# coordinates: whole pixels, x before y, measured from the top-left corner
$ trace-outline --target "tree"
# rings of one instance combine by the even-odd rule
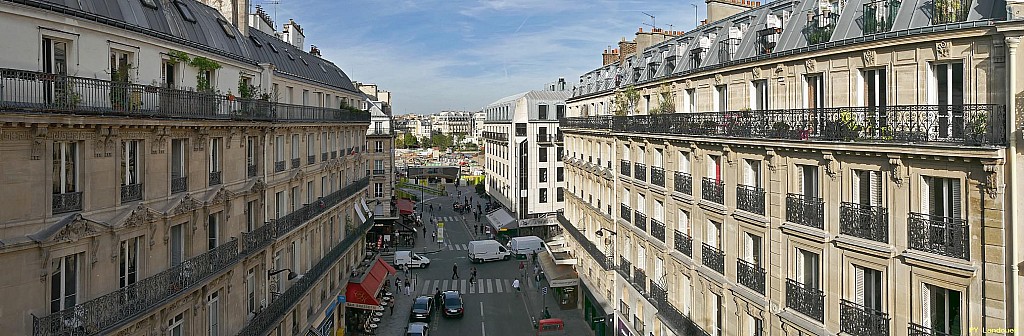
[[[403,137],[402,136],[404,145],[405,144],[406,148],[412,148],[419,147],[419,145],[418,141],[416,137],[410,133],[405,133]]]
[[[659,89],[658,95],[659,99],[659,105],[649,111],[652,114],[662,114],[675,113],[675,106],[674,95],[669,84],[662,84]]]
[[[452,139],[448,136],[444,134],[435,134],[430,138],[431,142],[434,147],[445,148],[452,146]]]
[[[636,106],[640,98],[640,93],[632,84],[623,90],[619,91],[615,94],[613,102],[614,106],[614,114],[617,116],[633,115],[635,112]]]

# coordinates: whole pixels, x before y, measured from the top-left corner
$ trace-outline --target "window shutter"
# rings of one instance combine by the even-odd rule
[[[795,258],[794,261],[794,272],[796,277],[796,281],[802,284],[805,283],[804,272],[805,267],[804,262],[804,255],[800,249],[794,249]]]
[[[860,188],[861,183],[860,178],[860,171],[855,169],[851,175],[852,179],[852,203],[856,204],[860,204]]]
[[[873,206],[881,206],[881,173],[878,171],[870,171],[870,191],[871,189],[870,198],[871,196],[870,203]]]
[[[716,175],[715,163],[714,156],[708,155],[707,158],[707,177],[715,177]]]
[[[865,298],[865,272],[864,268],[858,266],[854,266],[854,302],[858,304],[863,306],[865,303],[864,296]]]
[[[754,179],[754,174],[752,165],[750,160],[744,160],[744,184],[748,186],[755,186]]]
[[[921,306],[921,311],[922,315],[921,325],[928,327],[932,326],[931,319],[931,293],[930,289],[928,285],[921,283],[921,293],[922,297]]]
[[[796,179],[797,183],[796,190],[798,193],[803,194],[804,182],[803,166],[799,165],[795,165]]]
[[[754,242],[751,235],[747,232],[744,236],[744,260],[752,264],[755,264],[753,253],[753,246]]]
[[[934,197],[930,191],[931,183],[931,178],[927,176],[922,176],[921,181],[921,190],[920,194],[921,202],[921,210],[920,210],[922,214],[930,214],[930,203]]]
[[[952,193],[952,198],[951,196],[952,204],[951,208],[952,210],[952,217],[958,219],[963,218],[961,212],[961,188],[959,179],[948,179],[951,185]]]

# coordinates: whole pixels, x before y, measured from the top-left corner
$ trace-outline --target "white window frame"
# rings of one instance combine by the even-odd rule
[[[53,194],[59,194],[78,192],[80,154],[79,147],[77,142],[54,142],[53,152],[54,168],[58,170],[54,177]]]
[[[141,158],[142,140],[124,140],[122,144],[120,168],[121,168],[121,186],[132,185],[141,183],[142,179],[141,176]]]

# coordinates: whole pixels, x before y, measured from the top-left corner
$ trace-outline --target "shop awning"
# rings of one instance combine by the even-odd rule
[[[578,285],[579,280],[578,275],[573,266],[569,265],[557,265],[550,253],[540,253],[538,256],[541,268],[551,287],[566,287]]]
[[[378,257],[374,261],[359,278],[351,279],[346,288],[345,302],[346,306],[366,310],[383,310],[376,296],[381,289],[386,277],[390,274],[395,274],[396,270]]]
[[[396,205],[400,212],[400,214],[413,214],[414,204],[411,200],[405,199],[398,199],[396,203]]]
[[[487,214],[486,217],[491,226],[495,228],[498,231],[503,231],[509,229],[513,229],[518,228],[518,223],[516,219],[506,210],[503,207],[492,212]]]
[[[362,223],[366,221],[366,216],[360,204],[355,204],[354,207],[357,215],[359,219],[359,223]]]

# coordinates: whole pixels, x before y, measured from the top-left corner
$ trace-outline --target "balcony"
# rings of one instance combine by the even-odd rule
[[[643,294],[648,292],[646,290],[647,278],[644,270],[633,266],[633,274],[632,278],[631,283],[637,291]]]
[[[555,136],[555,142],[558,143],[564,143],[564,134],[560,132],[557,132]]]
[[[137,184],[122,185],[120,188],[120,197],[121,203],[125,203],[142,200],[144,195],[144,185],[141,183],[135,183]]]
[[[735,59],[738,48],[741,40],[738,38],[729,38],[719,42],[719,46],[718,50],[719,56],[718,62],[721,63],[727,62]]]
[[[380,176],[385,174],[385,170],[383,169],[375,169],[371,172],[373,172],[373,176],[374,175]]]
[[[645,182],[647,181],[647,174],[646,165],[642,163],[634,163],[634,166],[633,177],[638,180]]]
[[[630,273],[633,268],[631,263],[620,255],[619,266],[617,269],[618,273],[624,278],[628,281],[632,282],[632,278]]]
[[[630,308],[630,307],[625,301],[620,299],[619,302],[619,311],[625,316],[629,316]]]
[[[910,212],[908,220],[908,242],[909,248],[917,250],[965,260],[970,260],[969,230],[969,226],[965,220],[955,218]]]
[[[814,288],[805,287],[805,285],[795,280],[786,278],[786,307],[791,308],[802,314],[819,322],[823,322],[823,317],[824,311],[823,307],[824,303],[824,293],[818,289]]]
[[[278,161],[274,163],[274,169],[275,173],[277,172],[281,172],[285,170],[286,165],[285,161]]]
[[[288,233],[293,229],[303,225],[308,221],[316,217],[339,203],[348,197],[357,193],[368,186],[368,178],[363,178],[353,182],[341,189],[325,196],[319,198],[310,204],[306,204],[292,212],[273,221],[272,224],[276,226],[276,230],[279,235],[283,235]]]
[[[864,4],[862,20],[864,35],[874,34],[887,32],[891,30],[895,18],[898,12],[901,2],[900,0],[876,0]]]
[[[776,28],[768,27],[770,28],[762,29],[757,31],[757,38],[758,54],[761,55],[773,53],[783,30],[780,28]]]
[[[172,176],[171,181],[171,193],[178,193],[186,191],[188,187],[188,176],[182,176],[178,177]]]
[[[800,194],[788,193],[786,201],[786,220],[790,222],[819,229],[823,229],[824,217],[824,204],[822,199],[817,197],[806,197]]]
[[[839,14],[826,11],[824,11],[818,14],[808,14],[807,25],[804,30],[805,36],[809,45],[824,43],[830,40],[836,24],[839,18]]]
[[[738,209],[751,213],[761,215],[765,215],[765,193],[764,188],[744,185],[738,185],[737,188],[736,200]]]
[[[621,203],[620,204],[620,218],[621,218],[627,222],[631,222],[631,218],[632,212],[631,208],[625,204]]]
[[[567,231],[585,251],[605,270],[611,270],[614,266],[614,261],[609,259],[601,250],[598,246],[591,241],[561,214],[558,214],[557,219],[566,233]]]
[[[540,133],[536,135],[536,140],[538,144],[550,144],[554,142],[554,137],[551,135],[543,133]]]
[[[671,303],[668,298],[668,291],[654,280],[650,280],[651,293],[650,297],[654,306],[658,308],[658,312],[662,317],[662,321],[667,323],[670,328],[675,330],[677,335],[700,336],[707,336],[709,335]]]
[[[970,10],[971,0],[934,0],[931,2],[932,10],[932,24],[936,25],[960,22],[966,21]]]
[[[697,46],[692,49],[688,58],[689,69],[696,69],[701,67],[703,61],[706,59],[709,47],[705,47]]]
[[[840,233],[856,237],[884,243],[888,243],[889,218],[887,209],[883,207],[849,202],[842,202],[840,208]]]
[[[71,192],[56,194],[52,194],[52,213],[57,214],[83,210],[82,209],[83,197],[83,192]]]
[[[330,152],[330,158],[332,159],[336,159],[338,156],[338,151],[335,150]],[[283,167],[282,165],[282,169],[283,171]]]
[[[706,243],[702,243],[702,264],[719,273],[724,275],[724,252],[716,248],[711,246]]]
[[[658,114],[652,115],[586,117],[569,118],[561,121],[561,127],[571,129],[607,130],[617,132],[657,135],[734,138],[739,139],[776,139],[869,144],[878,143],[911,144],[927,144],[933,146],[956,146],[979,147],[1002,146],[1006,144],[1005,106],[999,105],[972,104],[952,106],[926,105],[909,105],[878,107],[841,107],[825,108]]]
[[[645,329],[645,325],[641,319],[637,316],[633,314],[633,323],[632,323],[634,330],[638,332],[639,335],[643,335],[646,333]]]
[[[208,176],[208,180],[209,186],[221,185],[222,181],[222,173],[221,171],[217,171],[215,172],[209,172]]]
[[[650,224],[650,234],[660,241],[664,243],[666,240],[666,231],[664,223],[661,222],[655,219],[651,219]]]
[[[291,168],[294,169],[299,167],[301,163],[300,159],[298,158],[295,158],[291,159]]]
[[[329,154],[326,152],[322,152],[321,155],[321,161],[327,161],[329,157]]]
[[[257,165],[253,164],[251,164],[247,166],[247,176],[249,177],[253,177],[257,176]]]
[[[504,133],[485,131],[484,131],[482,135],[485,140],[500,142],[507,143],[508,141],[508,134]]]
[[[634,210],[634,215],[633,222],[634,226],[635,226],[641,230],[646,232],[647,228],[647,216],[643,213],[638,210]]]
[[[620,160],[620,173],[623,175],[627,176],[631,176],[631,166],[630,161],[626,160]]]
[[[316,155],[307,155],[307,164],[315,164],[316,160]]]
[[[724,181],[713,178],[704,177],[702,180],[702,198],[708,201],[720,204],[724,204]]]
[[[662,167],[653,166],[650,168],[651,182],[652,184],[661,187],[665,187],[665,173]]]
[[[679,172],[675,172],[674,181],[674,191],[682,193],[688,195],[692,195],[692,176],[688,173]]]
[[[740,284],[760,294],[765,295],[765,277],[766,273],[765,270],[757,265],[753,264],[741,259],[737,259],[737,279]]]
[[[962,335],[958,332],[954,334],[933,330],[930,328],[916,323],[910,322],[908,325],[908,336],[958,336]]]
[[[853,336],[863,336],[890,335],[890,318],[888,314],[874,309],[868,308],[856,303],[842,299],[840,307],[840,312],[841,318],[840,322],[841,331]]]
[[[0,97],[0,110],[33,113],[144,117],[156,118],[288,122],[369,122],[369,112],[352,109],[335,109],[319,107],[292,105],[253,99],[245,99],[229,95],[170,89],[157,86],[117,82],[89,78],[57,75],[13,69],[0,69],[0,87],[4,87],[6,94]]]
[[[692,257],[692,238],[687,234],[675,229],[674,234],[673,246],[675,250],[687,256]]]

